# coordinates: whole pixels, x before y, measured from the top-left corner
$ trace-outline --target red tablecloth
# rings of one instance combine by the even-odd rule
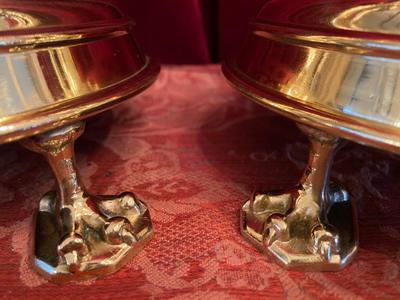
[[[400,298],[400,204],[398,179],[400,163],[399,157],[351,143],[339,152],[332,175],[347,187],[357,202],[360,232],[360,250],[353,263],[340,273],[306,273],[286,271],[248,245],[239,235],[239,208],[253,189],[274,189],[287,187],[295,183],[304,168],[307,155],[307,141],[291,122],[241,97],[227,85],[218,66],[189,67],[165,67],[155,85],[138,97],[89,121],[86,132],[76,145],[78,162],[84,181],[91,192],[105,194],[128,190],[133,191],[149,204],[154,224],[155,237],[145,250],[118,273],[102,279],[63,286],[57,286],[47,282],[32,271],[28,264],[28,246],[32,212],[40,196],[53,186],[54,180],[48,166],[41,157],[24,149],[17,144],[0,146],[0,189],[1,193],[0,236],[0,295],[5,298],[38,299],[241,299],[275,298],[298,299],[377,299]]]

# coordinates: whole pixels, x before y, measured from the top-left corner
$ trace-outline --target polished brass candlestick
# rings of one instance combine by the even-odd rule
[[[28,149],[42,154],[46,158],[54,173],[58,184],[58,189],[47,193],[40,201],[36,219],[33,264],[39,272],[53,280],[63,281],[89,278],[96,275],[104,275],[115,271],[123,264],[140,251],[152,235],[152,229],[150,217],[147,207],[131,193],[125,193],[114,196],[93,196],[87,192],[80,179],[76,166],[74,156],[74,142],[82,133],[84,129],[84,122],[78,122],[23,140],[22,144]]]
[[[285,266],[301,270],[338,270],[348,263],[356,252],[358,244],[357,228],[353,206],[348,193],[335,183],[330,182],[330,170],[334,153],[340,142],[338,138],[322,131],[299,125],[303,132],[309,137],[311,146],[308,164],[298,186],[288,191],[269,193],[255,193],[251,199],[244,204],[241,210],[241,232],[250,242],[263,251],[267,251],[277,258],[279,262]]]
[[[159,64],[141,53],[132,35],[133,22],[123,17],[120,12],[110,5],[95,1],[5,1],[0,3],[2,21],[0,25],[1,50],[0,95],[1,101],[0,118],[0,143],[20,140],[25,147],[43,155],[50,165],[57,180],[58,187],[45,195],[40,200],[33,230],[32,266],[41,274],[52,281],[62,282],[93,278],[111,273],[119,269],[149,241],[152,235],[152,227],[148,208],[133,194],[128,192],[113,196],[93,196],[82,185],[74,160],[74,142],[84,130],[83,119],[109,109],[139,93],[153,83],[159,72]]]
[[[398,19],[394,17],[400,12],[400,1],[328,1],[322,0],[297,2],[290,5],[284,0],[266,1],[257,16],[249,24],[246,38],[238,52],[227,57],[222,67],[225,75],[231,84],[246,97],[298,123],[311,141],[310,159],[304,174],[297,187],[287,191],[255,194],[241,209],[241,224],[242,234],[255,245],[273,256],[286,267],[303,270],[324,271],[338,270],[350,262],[358,248],[356,219],[349,194],[336,184],[330,182],[329,172],[339,137],[400,154],[400,40]]]

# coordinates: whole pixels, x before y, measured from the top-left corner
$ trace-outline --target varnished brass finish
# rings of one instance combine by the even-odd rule
[[[337,270],[348,264],[356,252],[358,244],[357,227],[351,200],[347,192],[337,185],[329,182],[329,173],[334,152],[339,143],[339,139],[321,131],[303,126],[299,126],[310,138],[311,146],[309,161],[298,187],[287,191],[268,193],[257,193],[243,205],[241,212],[241,232],[250,242],[261,250],[268,252],[277,258],[280,263],[286,267],[302,270],[316,271]]]
[[[49,163],[57,179],[58,185],[58,190],[47,193],[40,201],[36,219],[36,227],[33,244],[34,245],[33,266],[43,275],[54,281],[63,282],[91,278],[95,276],[105,275],[116,271],[131,258],[138,253],[149,240],[152,235],[152,227],[148,208],[131,193],[125,193],[115,196],[93,196],[86,191],[81,181],[75,164],[74,153],[74,142],[84,130],[83,122],[72,124],[20,141],[24,146],[33,151],[43,154]]]
[[[73,144],[83,130],[82,119],[111,108],[148,87],[156,78],[160,69],[159,64],[142,54],[133,36],[133,21],[126,18],[112,6],[103,1],[92,0],[86,1],[13,1],[5,0],[0,2],[0,144],[17,140],[30,149],[44,155],[52,168],[58,183],[58,189],[46,194],[40,201],[36,219],[32,263],[36,270],[51,280],[61,282],[92,278],[115,272],[148,242],[153,232],[148,208],[131,193],[125,193],[115,196],[93,196],[86,191],[81,182],[75,166]]]
[[[133,22],[124,18],[112,7],[103,3],[91,1],[6,1],[0,2],[0,64],[2,68],[0,75],[0,143],[8,142],[46,131],[93,115],[110,108],[147,88],[156,79],[160,65],[141,53],[132,35]]]
[[[280,9],[287,9],[286,20],[276,20],[273,15],[282,16],[283,14],[272,13],[279,8],[269,8],[268,2],[255,21],[250,24],[248,36],[238,56],[228,58],[224,64],[223,70],[227,78],[240,92],[263,105],[298,122],[327,131],[331,134],[396,153],[400,152],[400,41],[398,15],[400,11],[400,1],[372,4],[368,1],[355,1],[343,2],[319,0],[314,2],[309,2],[290,12],[285,1],[275,1],[275,5],[281,3]]]
[[[272,254],[285,266],[305,270],[337,270],[346,265],[357,251],[357,231],[356,220],[349,196],[343,189],[334,184],[328,184],[331,159],[339,137],[347,139],[396,153],[400,153],[400,38],[399,29],[400,1],[384,0],[380,1],[360,0],[339,1],[321,0],[299,0],[289,4],[284,0],[266,1],[254,20],[249,24],[246,38],[239,52],[225,59],[222,69],[229,82],[244,95],[264,106],[299,123],[311,140],[311,148],[309,164],[298,187],[289,191],[256,195],[242,207],[242,234],[258,247]]]

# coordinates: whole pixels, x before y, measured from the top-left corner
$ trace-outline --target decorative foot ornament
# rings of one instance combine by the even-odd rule
[[[255,193],[251,199],[244,204],[241,210],[241,231],[244,237],[259,249],[271,253],[284,266],[301,270],[318,271],[337,270],[347,265],[356,252],[358,243],[357,226],[353,206],[348,193],[336,184],[329,182],[329,174],[334,153],[339,143],[339,139],[321,131],[300,125],[299,127],[308,135],[311,145],[309,161],[298,187],[287,191],[268,193]]]
[[[129,192],[114,196],[95,196],[88,193],[80,180],[74,161],[74,142],[84,130],[84,119],[110,109],[143,91],[155,81],[160,70],[159,64],[141,52],[133,36],[133,21],[126,18],[114,7],[102,1],[63,1],[41,2],[4,0],[0,3],[3,25],[0,29],[2,40],[0,47],[2,55],[0,78],[2,101],[0,105],[0,144],[20,140],[24,146],[45,156],[53,171],[58,183],[58,188],[44,195],[40,201],[33,230],[32,266],[41,274],[51,280],[61,282],[93,278],[114,272],[142,249],[152,235],[152,227],[149,212],[146,205]]]
[[[400,14],[400,1],[304,1],[295,6],[289,6],[285,0],[265,1],[255,18],[248,25],[247,35],[241,47],[224,61],[222,69],[229,82],[243,95],[269,109],[300,124],[300,128],[307,134],[311,142],[310,161],[298,186],[292,190],[272,193],[257,193],[241,208],[241,229],[244,236],[259,248],[271,254],[284,266],[301,270],[324,271],[338,270],[348,264],[357,250],[357,225],[350,197],[339,185],[329,182],[329,171],[332,157],[338,144],[338,138],[346,139],[395,153],[400,153],[400,122],[399,87],[400,59],[398,23],[387,16]]]
[[[91,278],[95,276],[108,274],[114,272],[135,255],[146,245],[152,235],[152,227],[149,212],[146,206],[131,193],[124,193],[114,196],[93,196],[86,191],[79,177],[74,158],[74,141],[80,136],[84,129],[84,124],[80,122],[57,129],[26,139],[21,142],[26,148],[44,155],[51,167],[56,177],[58,184],[58,190],[48,192],[40,201],[36,219],[36,226],[34,238],[34,247],[33,264],[38,271],[45,276],[55,281],[64,281]]]

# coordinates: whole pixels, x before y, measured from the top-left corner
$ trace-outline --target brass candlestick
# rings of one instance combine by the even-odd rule
[[[34,265],[39,272],[53,280],[64,281],[89,278],[114,272],[142,249],[152,235],[152,228],[149,212],[146,206],[131,193],[125,193],[114,196],[92,196],[86,190],[81,181],[76,167],[74,155],[74,142],[82,133],[84,129],[84,122],[78,122],[21,141],[26,148],[44,155],[52,169],[58,183],[58,190],[49,192],[40,200],[36,221],[36,226],[34,244]]]
[[[332,1],[322,0],[297,2],[289,5],[283,0],[265,3],[254,20],[249,23],[246,39],[239,51],[226,59],[223,65],[223,72],[231,84],[244,95],[256,102],[298,123],[311,142],[310,159],[304,174],[297,187],[287,191],[257,194],[244,204],[241,211],[241,230],[245,238],[264,251],[270,253],[285,267],[303,270],[324,271],[338,270],[350,262],[358,248],[358,239],[356,219],[349,194],[340,186],[330,182],[329,169],[340,137],[396,153],[400,153],[400,83],[398,79],[400,72],[400,38],[396,16],[400,11],[400,1]]]
[[[111,273],[117,270],[142,249],[152,236],[152,228],[149,211],[145,205],[130,192],[114,196],[95,196],[88,193],[81,182],[74,160],[74,142],[84,130],[83,119],[109,109],[144,90],[156,80],[160,65],[141,53],[132,35],[133,21],[124,18],[112,5],[94,1],[1,1],[0,6],[2,21],[0,25],[1,45],[0,65],[2,65],[0,94],[2,101],[0,113],[0,143],[18,140],[29,149],[42,154],[47,160],[57,180],[58,188],[46,194],[40,199],[33,235],[32,265],[41,274],[51,280],[61,282],[93,278]]]

